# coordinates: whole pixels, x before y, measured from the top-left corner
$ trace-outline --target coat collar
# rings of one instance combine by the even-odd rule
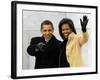
[[[49,41],[50,42],[56,39],[56,38],[53,34],[51,38]],[[45,43],[45,39],[42,35],[42,39]]]
[[[70,34],[69,33],[68,40],[68,41],[73,40],[76,34],[73,32]]]

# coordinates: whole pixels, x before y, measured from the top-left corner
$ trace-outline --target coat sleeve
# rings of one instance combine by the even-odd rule
[[[36,56],[38,53],[37,46],[36,48],[37,43],[37,39],[33,38],[32,37],[30,44],[27,49],[28,54],[32,56]]]
[[[78,39],[79,43],[81,46],[88,41],[89,37],[88,32],[83,32],[81,36],[79,34]]]

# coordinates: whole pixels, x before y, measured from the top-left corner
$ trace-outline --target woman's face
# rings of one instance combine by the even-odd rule
[[[53,32],[53,29],[51,25],[43,25],[43,28],[42,26],[41,32],[43,36],[46,40],[50,40],[52,36]]]
[[[68,38],[68,36],[72,31],[69,25],[70,24],[63,24],[62,27],[62,33],[65,38]]]

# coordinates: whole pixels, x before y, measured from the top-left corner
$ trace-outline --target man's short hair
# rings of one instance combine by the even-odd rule
[[[41,31],[43,27],[43,25],[51,25],[52,29],[54,29],[53,24],[51,21],[47,20],[46,20],[42,22],[41,25]]]

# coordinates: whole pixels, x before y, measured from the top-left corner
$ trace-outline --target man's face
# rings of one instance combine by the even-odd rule
[[[63,24],[62,27],[62,33],[65,38],[68,38],[68,36],[72,31],[69,25],[70,24]]]
[[[41,32],[44,38],[48,40],[50,40],[52,36],[53,32],[53,29],[51,25],[43,25],[42,30],[41,28]]]

